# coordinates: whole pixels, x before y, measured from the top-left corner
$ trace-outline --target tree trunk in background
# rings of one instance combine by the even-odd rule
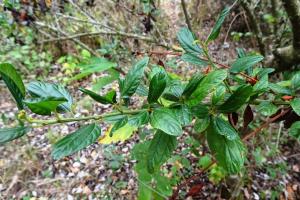
[[[293,41],[291,45],[286,47],[275,49],[274,54],[277,59],[279,63],[279,70],[286,70],[287,67],[289,69],[293,66],[291,65],[300,64],[300,1],[298,0],[282,0],[283,5],[286,11],[292,27],[293,39]]]
[[[261,54],[265,56],[266,55],[265,44],[263,42],[263,35],[258,21],[253,11],[250,7],[249,0],[241,0],[241,4],[246,13],[246,14],[249,19],[250,23],[250,25],[255,35],[259,48]]]

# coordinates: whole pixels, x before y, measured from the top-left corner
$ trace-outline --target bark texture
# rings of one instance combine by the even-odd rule
[[[260,52],[262,55],[266,55],[266,51],[264,42],[263,41],[263,34],[258,21],[253,10],[252,10],[250,5],[249,0],[241,0],[241,4],[243,8],[244,9],[246,14],[249,19],[250,25],[255,35],[259,48]]]
[[[291,45],[286,47],[275,49],[274,54],[278,61],[279,65],[279,70],[284,70],[291,69],[291,67],[295,65],[300,64],[300,1],[298,0],[282,0],[283,5],[287,13],[290,22],[292,27],[293,39],[293,41]]]

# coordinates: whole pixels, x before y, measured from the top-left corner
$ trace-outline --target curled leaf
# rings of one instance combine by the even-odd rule
[[[246,129],[251,122],[253,121],[254,117],[253,112],[250,105],[247,105],[247,106],[244,112],[243,117],[243,121],[244,119],[243,124],[243,129]]]

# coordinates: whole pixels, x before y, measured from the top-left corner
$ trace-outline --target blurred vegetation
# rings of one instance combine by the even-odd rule
[[[177,42],[176,33],[183,27],[189,27],[201,41],[206,39],[224,7],[233,5],[232,9],[225,20],[220,35],[213,44],[206,46],[211,58],[219,63],[232,63],[238,57],[263,55],[265,58],[259,67],[247,69],[246,74],[260,80],[259,85],[265,91],[265,84],[269,84],[269,88],[272,92],[262,95],[263,101],[256,101],[256,109],[251,112],[255,117],[248,127],[240,127],[240,131],[244,133],[260,126],[261,122],[268,120],[278,113],[280,107],[276,103],[280,102],[289,105],[293,98],[299,97],[299,91],[294,88],[299,87],[300,41],[299,29],[300,25],[300,0],[270,0],[262,1],[250,0],[230,1],[190,0],[172,1],[150,0],[131,0],[127,1],[111,0],[106,1],[94,0],[37,0],[33,1],[21,0],[2,0],[0,8],[0,63],[11,63],[25,78],[25,84],[31,80],[49,80],[77,88],[86,86],[98,94],[109,89],[116,90],[119,78],[125,76],[132,62],[146,54],[152,58],[152,63],[145,73],[148,77],[152,77],[158,72],[165,70],[175,89],[181,80],[186,82],[197,72],[204,74],[210,73],[211,67],[199,69],[197,62],[190,58],[177,57],[182,50],[182,44]],[[289,184],[277,181],[287,177],[292,169],[289,159],[281,159],[286,151],[292,155],[299,153],[294,147],[299,147],[299,124],[293,125],[293,132],[289,135],[285,128],[291,127],[292,123],[299,120],[298,113],[289,112],[290,121],[281,122],[264,130],[248,144],[246,166],[238,175],[232,176],[219,165],[215,164],[214,155],[205,146],[203,140],[204,134],[198,134],[205,130],[210,122],[205,119],[197,119],[194,123],[196,127],[185,127],[185,132],[190,133],[182,137],[182,151],[177,152],[168,159],[162,169],[150,175],[145,171],[148,166],[141,162],[133,167],[138,174],[136,182],[140,189],[136,192],[140,199],[184,199],[188,196],[200,199],[202,188],[208,183],[216,187],[207,191],[225,199],[240,199],[246,196],[244,188],[254,192],[251,187],[257,180],[251,176],[259,174],[266,176],[271,185],[254,190],[263,199],[282,199]],[[13,181],[14,172],[18,170],[18,176],[24,183],[37,173],[44,178],[53,178],[54,173],[50,169],[40,166],[37,149],[31,147],[26,138],[20,141],[23,149],[16,156],[19,160],[14,160],[0,172],[1,184],[9,186],[9,191],[22,186],[10,185]],[[105,160],[104,166],[117,172],[129,158],[117,152],[118,145],[103,142],[103,156]],[[133,149],[131,157],[136,160],[144,159],[142,153],[148,151],[150,143],[148,139],[152,133],[146,128],[138,129],[138,142]],[[76,111],[73,107],[71,112],[87,110],[93,114],[95,106],[85,98],[81,98]],[[147,96],[146,86],[151,80],[143,80],[136,93],[140,96]],[[52,145],[64,136],[48,131],[46,136]],[[2,112],[2,126],[9,126],[14,117],[8,117]],[[212,94],[228,98],[223,94],[229,87],[225,84]],[[119,190],[126,188],[128,183],[121,180],[115,186],[117,197]],[[287,197],[299,198],[300,187]],[[105,190],[104,194],[95,194],[95,198],[111,198]],[[240,84],[245,84],[240,76],[231,79]],[[164,106],[171,105],[170,100],[162,99],[160,103]],[[124,142],[128,138],[126,134],[115,140]],[[122,128],[131,135],[136,129]],[[189,178],[198,176],[199,180],[189,182]],[[12,147],[5,146],[9,152],[13,152]],[[237,85],[233,85],[229,91],[237,89]],[[228,116],[229,122],[233,123],[232,115]],[[192,45],[202,43],[196,39]],[[143,102],[133,102],[135,107]],[[57,180],[56,187],[62,187]],[[30,195],[21,198],[31,199]],[[108,184],[112,184],[113,180],[108,180]],[[201,171],[208,171],[205,176]],[[242,124],[241,119],[237,124]],[[247,83],[252,84],[250,79]]]

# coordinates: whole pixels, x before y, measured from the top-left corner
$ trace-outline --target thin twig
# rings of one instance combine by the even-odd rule
[[[178,56],[182,55],[182,52],[163,51],[162,52],[160,51],[150,51],[148,52],[151,56],[152,54],[161,55],[173,55]],[[251,81],[255,81],[254,82],[258,81],[257,79],[250,76],[242,72],[237,73]],[[216,61],[211,61],[215,64],[221,67],[221,68],[230,69],[231,67],[227,65],[220,63]],[[198,57],[203,60],[208,61],[208,59],[202,57]],[[140,52],[138,52],[141,54],[144,54]]]
[[[66,37],[67,37],[67,33],[63,32],[63,31],[56,28],[50,25],[45,24],[41,22],[36,21],[35,23],[34,21],[35,25],[42,27],[45,27],[57,33],[59,33],[65,36]],[[72,40],[83,48],[89,51],[90,52],[95,56],[100,56],[99,53],[98,53],[86,45],[76,38],[71,38],[71,40]],[[53,40],[55,39],[51,39],[49,40]]]
[[[181,0],[181,4],[185,18],[186,23],[191,32],[193,32],[192,29],[192,28],[189,17],[186,7],[186,4],[184,0]]]
[[[279,128],[276,141],[276,149],[278,149],[279,143],[280,138],[283,126],[283,122],[280,122],[279,127]]]
[[[268,127],[268,125],[272,123],[289,112],[290,112],[290,108],[289,108],[284,111],[278,114],[272,118],[271,118],[268,120],[263,124],[259,127],[253,131],[249,133],[241,140],[246,141],[250,138],[253,137],[254,137],[263,129],[267,127]]]
[[[223,43],[226,43],[227,41],[228,36],[230,31],[233,24],[237,18],[238,17],[244,13],[245,12],[241,12],[236,15],[235,16],[230,23],[228,30],[227,30],[225,38]]]
[[[104,27],[111,30],[115,30],[114,29],[104,24],[97,21],[86,20],[80,19],[76,17],[67,15],[61,13],[57,13],[57,15],[63,18],[72,20],[78,22],[82,23],[86,23],[90,24]]]
[[[100,30],[100,31],[84,33],[74,34],[74,35],[62,37],[50,39],[48,40],[44,40],[39,43],[47,43],[57,41],[71,40],[73,39],[82,37],[86,36],[93,37],[91,36],[104,35],[110,35],[121,36],[131,38],[133,38],[150,42],[156,42],[151,38],[147,37],[136,34],[130,33],[121,32],[111,31]]]
[[[74,0],[69,0],[69,3],[75,8],[82,14],[87,17],[90,21],[100,23],[96,21],[93,17],[94,16],[92,16],[84,10],[74,2],[72,1]],[[99,30],[98,26],[97,28],[96,26],[97,30]]]

